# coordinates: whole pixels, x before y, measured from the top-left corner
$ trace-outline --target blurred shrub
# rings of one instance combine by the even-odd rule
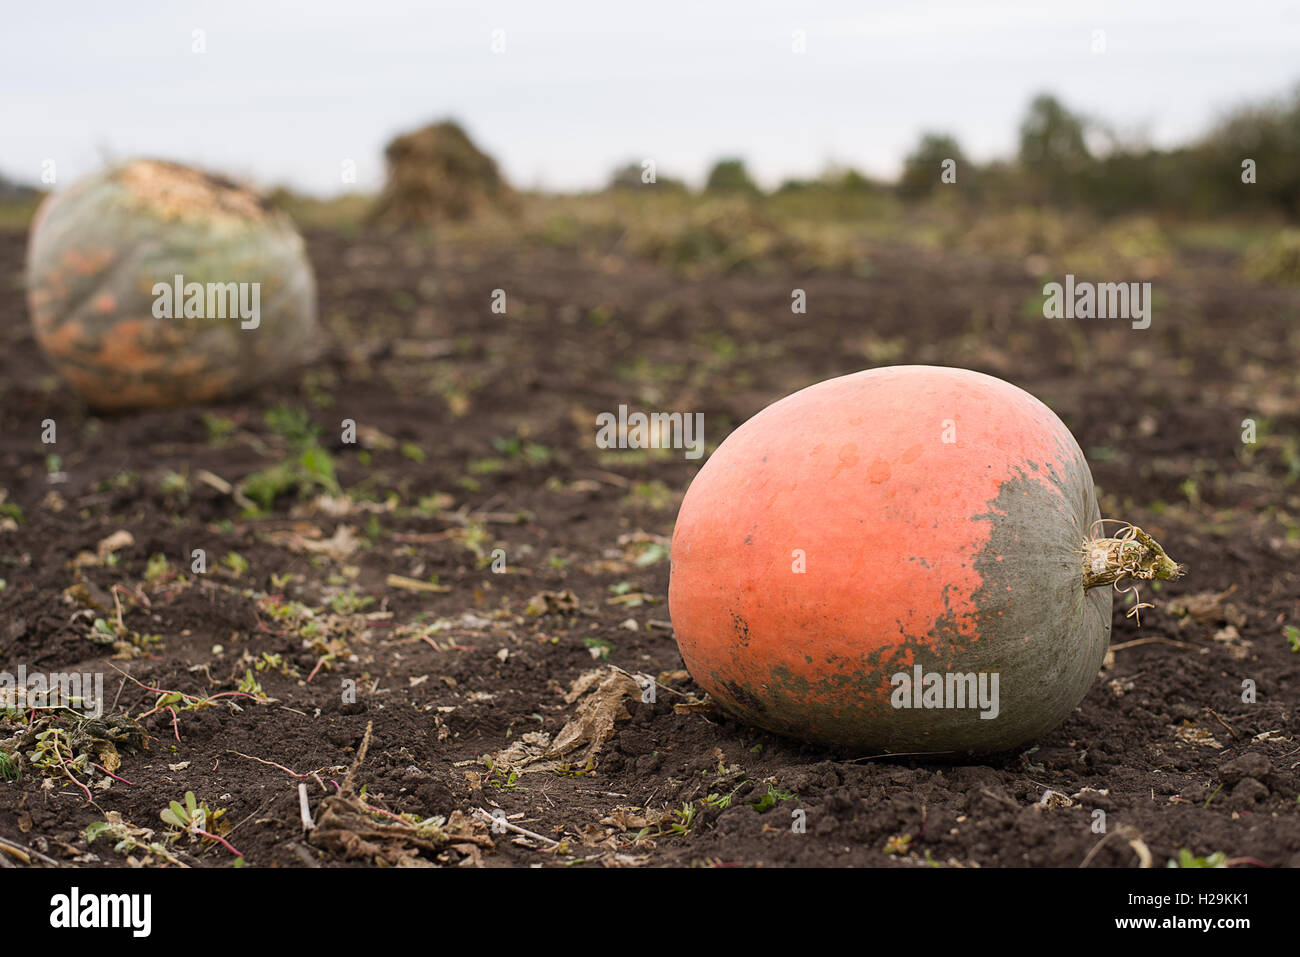
[[[1059,208],[1080,208],[1105,217],[1140,211],[1162,211],[1203,215],[1272,214],[1300,220],[1300,88],[1289,95],[1260,105],[1245,106],[1228,114],[1205,135],[1188,145],[1166,150],[1112,135],[1103,147],[1091,146],[1105,130],[1046,93],[1034,98],[1020,127],[1018,154],[1014,163],[994,163],[979,167],[959,162],[958,194],[966,201],[1004,208],[1030,203]],[[957,147],[952,139],[930,134],[908,158],[899,186],[899,195],[912,200],[929,194],[937,178],[938,154]],[[1253,160],[1257,182],[1243,183],[1243,162]]]
[[[966,172],[966,158],[956,140],[947,134],[925,133],[917,147],[906,157],[898,187],[903,198],[915,199],[927,196],[941,183],[942,164],[951,159],[957,163],[957,183],[962,183]]]
[[[1071,238],[1062,256],[1062,267],[1082,278],[1096,280],[1105,279],[1129,281],[1145,281],[1166,273],[1174,264],[1175,252],[1165,231],[1149,215],[1123,218],[1096,228],[1088,228],[1086,223],[1080,222],[1078,231]]]
[[[1059,277],[1069,271],[1081,279],[1147,280],[1166,272],[1174,263],[1175,253],[1168,235],[1152,217],[1139,215],[1098,222],[1097,218],[1082,211],[1066,213],[1049,208],[1024,206],[1007,211],[987,212],[976,217],[968,229],[954,224],[946,240],[969,252],[1021,259],[1029,272]]]
[[[1248,278],[1259,281],[1282,284],[1300,284],[1300,229],[1287,229],[1278,233],[1276,237],[1248,255],[1243,265]]]
[[[708,199],[692,204],[684,216],[670,215],[649,216],[629,223],[626,247],[632,253],[646,257],[666,266],[686,272],[751,270],[767,257],[793,254],[795,250],[772,221],[751,202],[736,197]]]
[[[886,186],[865,176],[855,169],[830,166],[816,179],[788,179],[783,182],[773,195],[780,196],[790,196],[813,193],[824,194],[830,193],[844,195],[879,195],[888,190]]]
[[[1272,210],[1293,218],[1300,218],[1300,86],[1287,96],[1256,106],[1243,107],[1227,115],[1195,148],[1200,164],[1195,170],[1206,184],[1205,196],[1217,211]],[[1258,182],[1249,185],[1242,182],[1242,162],[1247,159],[1255,160]]]
[[[983,252],[1017,258],[1038,254],[1051,256],[1065,249],[1069,234],[1064,218],[1053,211],[1035,207],[1022,206],[1003,212],[994,212],[979,216],[970,228],[963,231],[958,241],[963,248],[971,252]]]
[[[612,174],[608,185],[608,189],[653,189],[683,191],[687,188],[681,180],[657,176],[652,184],[644,181],[644,171],[641,163],[633,161],[617,168]]]
[[[708,176],[705,187],[705,192],[757,195],[760,191],[751,178],[742,159],[728,158],[717,161]]]

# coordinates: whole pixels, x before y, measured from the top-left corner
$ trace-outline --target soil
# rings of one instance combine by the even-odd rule
[[[21,287],[24,234],[0,232],[0,485],[22,512],[0,529],[0,662],[9,670],[103,672],[111,714],[140,721],[148,750],[122,747],[115,771],[31,767],[0,787],[0,837],[63,864],[166,863],[158,854],[85,833],[114,812],[128,825],[167,834],[159,812],[190,791],[223,817],[213,826],[250,866],[359,866],[377,863],[612,865],[1128,866],[1221,852],[1238,865],[1300,866],[1300,743],[1296,742],[1300,664],[1283,631],[1298,620],[1295,433],[1300,424],[1300,295],[1241,282],[1224,257],[1187,249],[1161,287],[1150,330],[1106,320],[1045,320],[1032,314],[1043,284],[1020,263],[880,244],[854,274],[757,273],[690,278],[623,256],[549,247],[480,248],[399,238],[309,232],[325,327],[324,358],[262,392],[206,407],[96,417],[51,376],[32,339]],[[668,624],[666,549],[681,496],[701,462],[670,451],[598,450],[596,413],[629,408],[703,411],[709,446],[769,402],[815,381],[871,366],[907,362],[965,366],[1009,379],[1055,408],[1089,456],[1106,515],[1140,523],[1191,573],[1143,596],[1140,627],[1117,601],[1111,656],[1080,708],[1032,749],[973,763],[854,757],[774,737],[700,706]],[[564,695],[584,672],[612,666],[661,679],[653,703],[627,697],[613,736],[593,757],[514,777],[486,760],[539,731],[554,737],[576,711]],[[372,737],[352,784],[368,806],[416,820],[446,818],[447,841],[305,839],[297,785],[318,817],[357,760],[368,726]],[[241,480],[298,453],[279,408],[306,408],[348,496],[286,493],[255,517],[235,499]],[[222,843],[185,837],[161,846],[182,864],[228,867],[236,858]],[[475,809],[502,813],[520,833],[478,823]],[[19,733],[27,714],[0,715],[0,741]],[[96,545],[122,529],[133,539],[104,557]],[[791,314],[791,289],[808,290],[808,315]],[[1242,444],[1243,419],[1258,421],[1259,442]],[[343,419],[356,420],[360,443],[342,442]],[[207,574],[190,572],[194,548],[206,550]],[[57,423],[57,444],[40,442],[45,419]],[[506,291],[506,314],[492,312],[495,289]],[[412,590],[403,581],[435,582],[443,591]]]

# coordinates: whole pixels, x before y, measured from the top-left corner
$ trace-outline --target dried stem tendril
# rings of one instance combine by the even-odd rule
[[[1141,602],[1137,582],[1142,581],[1178,579],[1185,571],[1185,567],[1173,561],[1159,544],[1146,532],[1132,523],[1120,522],[1120,527],[1112,537],[1094,537],[1083,544],[1084,589],[1110,584],[1120,593],[1132,592],[1135,602],[1125,616],[1135,618],[1140,626],[1140,609],[1155,607],[1150,603]],[[1096,535],[1104,526],[1105,522],[1117,520],[1098,519],[1089,530],[1089,535]],[[1129,579],[1127,587],[1119,586],[1122,579]]]

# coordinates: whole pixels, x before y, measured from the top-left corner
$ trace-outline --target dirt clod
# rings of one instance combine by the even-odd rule
[[[1271,773],[1270,761],[1264,755],[1257,752],[1248,752],[1237,757],[1222,763],[1218,769],[1218,779],[1226,785],[1233,785],[1245,779],[1253,779],[1257,781],[1265,781]]]

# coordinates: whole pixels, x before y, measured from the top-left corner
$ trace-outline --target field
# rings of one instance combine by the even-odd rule
[[[526,199],[519,218],[421,236],[367,233],[346,206],[291,205],[307,236],[327,335],[301,376],[223,405],[97,417],[54,379],[32,340],[22,289],[24,225],[10,214],[0,247],[0,660],[35,671],[103,672],[108,707],[99,721],[0,710],[0,749],[13,779],[0,782],[0,862],[154,866],[573,865],[1159,866],[1180,863],[1300,866],[1300,581],[1300,295],[1295,264],[1269,257],[1279,229],[1132,218],[1097,224],[1031,210],[984,214],[862,196],[711,200],[613,195]],[[618,408],[702,411],[707,451],[767,403],[823,378],[896,362],[964,366],[1004,378],[1037,395],[1061,416],[1089,457],[1105,514],[1141,524],[1191,571],[1182,581],[1142,589],[1141,627],[1117,601],[1111,656],[1080,709],[1032,749],[973,764],[830,753],[753,730],[710,708],[677,656],[666,600],[675,509],[699,464],[678,450],[598,449],[595,416]],[[1042,318],[1043,284],[1069,273],[1154,282],[1151,328],[1114,320]],[[159,814],[192,790],[206,837],[180,836]],[[586,733],[566,754],[529,764],[567,729]],[[641,701],[630,674],[658,678],[654,701]],[[318,826],[304,833],[299,784]],[[793,290],[806,291],[807,314],[791,312]],[[205,551],[206,573],[192,571],[193,549]]]

